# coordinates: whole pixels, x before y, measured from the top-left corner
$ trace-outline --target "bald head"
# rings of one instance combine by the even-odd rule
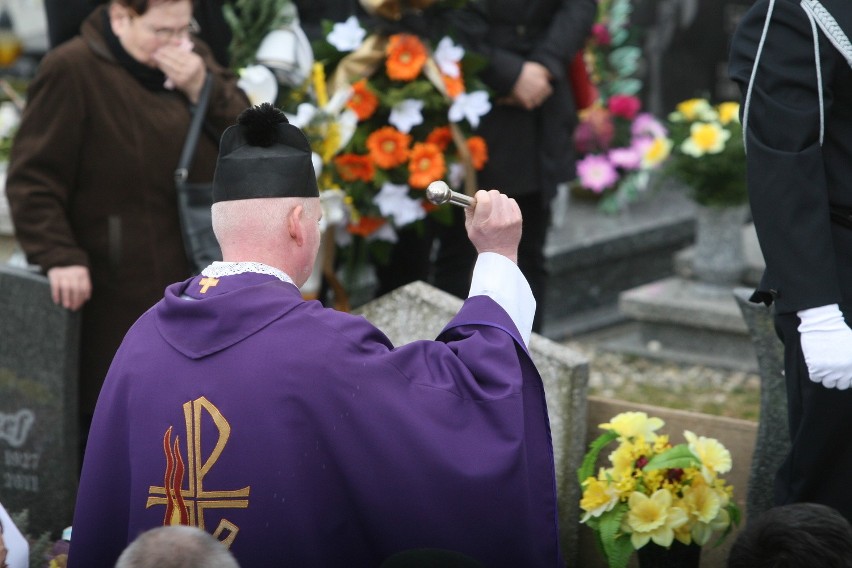
[[[319,198],[289,197],[285,198],[262,198],[222,201],[214,204],[212,210],[212,225],[223,254],[223,260],[229,262],[259,262],[284,270],[300,287],[310,274],[319,245],[319,230],[318,223],[323,213]]]
[[[177,525],[154,528],[143,533],[124,550],[114,568],[239,568],[239,564],[225,546],[208,533],[196,527]]]

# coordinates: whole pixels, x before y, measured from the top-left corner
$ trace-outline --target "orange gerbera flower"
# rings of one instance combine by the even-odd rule
[[[427,52],[420,40],[416,36],[409,34],[395,34],[390,37],[386,51],[387,55],[386,66],[387,75],[391,80],[411,81],[419,75],[427,57]]]
[[[481,170],[488,160],[488,149],[485,140],[479,136],[471,136],[467,141],[467,146],[471,156],[471,160],[473,167],[477,170]]]
[[[442,74],[443,82],[447,90],[447,94],[452,98],[456,98],[461,93],[465,92],[464,83],[461,74],[455,77]]]
[[[411,141],[411,136],[404,133],[391,126],[385,126],[376,130],[369,135],[366,142],[372,160],[379,168],[389,169],[400,165],[408,158],[409,148]]]
[[[434,144],[426,143],[416,143],[411,151],[409,165],[409,185],[414,188],[420,189],[424,189],[433,181],[442,179],[446,171],[446,167],[444,157],[439,147]]]
[[[345,181],[354,181],[361,180],[367,182],[372,180],[375,172],[373,163],[369,156],[360,155],[349,153],[337,157],[333,160],[340,176]]]
[[[421,199],[421,206],[427,214],[439,208],[439,205],[437,205],[427,200],[423,199],[422,201]]]
[[[426,138],[426,142],[436,145],[444,153],[452,140],[452,135],[449,126],[445,126],[443,127],[437,127],[432,130]]]
[[[347,107],[354,111],[360,121],[364,121],[372,116],[379,104],[378,97],[371,91],[367,85],[366,78],[353,83],[353,92],[351,97],[347,103]]]
[[[348,232],[355,235],[366,237],[377,231],[381,226],[385,224],[386,220],[379,217],[375,217],[361,216],[357,224],[349,224],[347,228]]]

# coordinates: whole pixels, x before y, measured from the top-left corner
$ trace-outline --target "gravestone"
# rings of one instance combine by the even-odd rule
[[[775,474],[789,450],[790,442],[787,415],[787,400],[784,373],[784,348],[774,329],[773,312],[771,307],[750,302],[751,289],[735,288],[734,296],[746,322],[754,345],[759,365],[761,388],[759,422],[748,487],[747,510],[749,517],[754,518],[773,506],[773,487]]]
[[[643,51],[645,60],[645,72],[641,76],[644,82],[645,109],[659,117],[665,117],[680,101],[695,97],[708,97],[714,102],[740,99],[739,88],[726,76],[730,42],[740,17],[752,4],[754,0],[640,0],[635,2],[631,22],[641,30]]]
[[[698,281],[692,271],[692,247],[679,251],[673,259],[676,274],[624,291],[619,297],[620,312],[635,324],[614,335],[600,346],[614,351],[689,364],[698,364],[751,372],[758,372],[758,362],[748,328],[732,294],[734,286],[725,286]],[[746,279],[759,278],[765,265],[758,244],[753,224],[748,223],[742,230],[743,245],[747,268],[744,272]]]
[[[77,402],[77,373],[79,334],[79,314],[57,306],[51,300],[49,284],[45,277],[23,269],[0,265],[0,499],[7,511],[18,512],[28,508],[31,535],[51,532],[54,536],[71,523],[79,471],[79,444]]]
[[[618,309],[619,295],[626,290],[673,274],[672,256],[693,242],[695,229],[695,204],[680,190],[663,188],[646,193],[616,214],[602,212],[598,204],[573,195],[565,208],[564,217],[550,228],[545,249],[548,284],[544,306],[543,334],[550,338],[558,339],[591,331],[624,321],[626,317]]]
[[[579,354],[542,336],[533,333],[529,347],[530,353],[542,377],[547,401],[554,452],[560,526],[560,543],[569,566],[575,566],[579,534],[579,502],[581,493],[576,474],[586,449],[586,405],[589,369],[587,360]],[[383,331],[396,346],[417,340],[434,339],[461,307],[462,300],[420,281],[399,288],[390,293],[360,307],[354,312],[364,316]]]

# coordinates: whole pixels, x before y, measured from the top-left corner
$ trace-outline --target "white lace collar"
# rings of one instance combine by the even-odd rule
[[[236,275],[246,273],[255,273],[273,276],[284,282],[295,284],[291,278],[285,273],[278,269],[262,263],[254,262],[225,262],[217,261],[207,267],[201,272],[202,276],[218,278],[224,276]]]

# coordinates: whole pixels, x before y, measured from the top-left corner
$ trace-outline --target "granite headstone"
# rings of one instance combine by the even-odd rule
[[[542,377],[548,408],[554,452],[562,550],[570,567],[576,565],[579,534],[579,501],[581,493],[576,474],[585,452],[587,395],[589,370],[587,359],[569,348],[533,333],[529,346],[532,357]],[[461,307],[463,301],[419,280],[399,288],[355,310],[381,329],[396,346],[417,340],[434,339]]]
[[[0,499],[7,510],[14,512],[29,510],[29,529],[34,536],[48,531],[56,535],[71,523],[79,471],[79,441],[77,413],[77,371],[79,336],[79,314],[57,306],[51,300],[49,284],[45,277],[23,269],[0,265]]]

